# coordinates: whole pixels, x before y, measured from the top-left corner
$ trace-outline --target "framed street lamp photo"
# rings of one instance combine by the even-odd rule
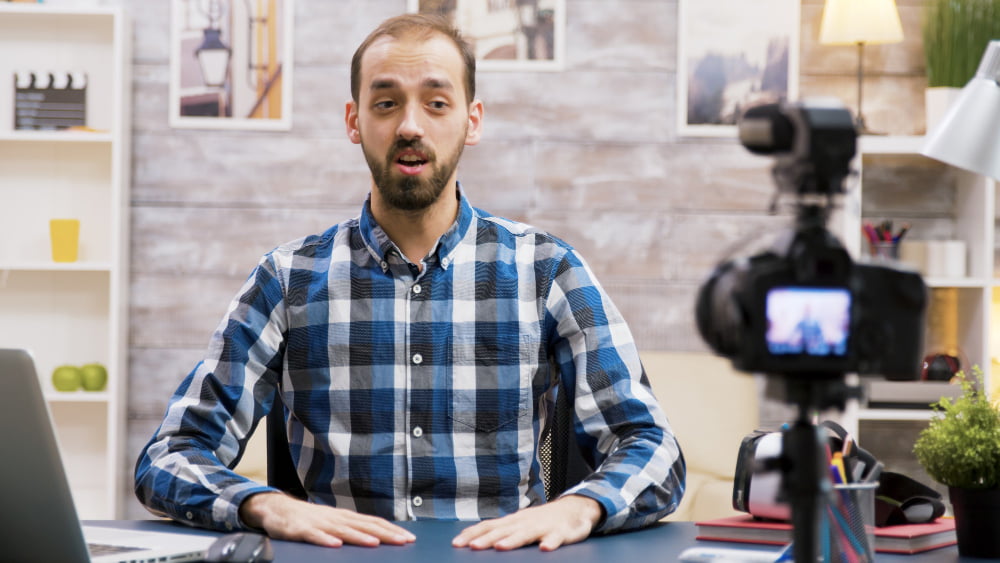
[[[678,0],[678,28],[677,115],[679,136],[735,136],[738,117],[749,107],[760,104],[797,99],[798,93],[800,14],[800,0]]]
[[[477,70],[540,70],[557,71],[563,69],[565,56],[565,0],[408,0],[408,12],[413,13],[439,14],[449,18],[473,46],[477,62]]]
[[[291,128],[293,0],[171,0],[170,126],[181,128],[287,130]]]

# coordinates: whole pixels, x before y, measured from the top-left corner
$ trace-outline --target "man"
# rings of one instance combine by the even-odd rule
[[[352,61],[352,100],[347,104],[345,120],[348,137],[361,146],[373,176],[372,191],[359,217],[271,251],[259,262],[212,339],[207,356],[184,381],[170,403],[163,424],[142,453],[136,467],[136,494],[150,510],[190,524],[218,529],[260,528],[273,537],[330,546],[404,544],[416,538],[391,521],[424,518],[479,520],[454,539],[455,547],[507,550],[537,542],[544,551],[586,538],[591,532],[633,528],[653,522],[675,509],[684,491],[684,463],[678,445],[646,382],[630,332],[587,266],[570,246],[540,230],[489,215],[470,206],[455,177],[463,146],[477,144],[482,130],[483,104],[475,98],[474,56],[458,34],[441,19],[409,14],[386,21],[361,44]],[[311,502],[300,501],[230,472],[255,425],[273,407],[276,388],[291,414],[287,426],[292,456]],[[546,504],[538,459],[538,435],[554,390],[572,396],[576,439],[597,469],[585,481]]]

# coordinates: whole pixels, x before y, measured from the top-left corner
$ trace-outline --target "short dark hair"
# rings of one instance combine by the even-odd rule
[[[381,37],[388,36],[397,39],[408,37],[416,37],[428,39],[435,34],[441,34],[452,41],[462,57],[465,67],[465,91],[470,104],[475,98],[475,76],[476,64],[474,52],[458,30],[443,16],[428,14],[407,14],[387,19],[363,41],[354,53],[351,64],[351,91],[353,100],[357,103],[360,95],[361,67],[361,58],[373,42]]]

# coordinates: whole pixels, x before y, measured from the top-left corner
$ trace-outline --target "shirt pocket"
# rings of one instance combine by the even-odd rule
[[[484,434],[523,430],[530,428],[532,419],[532,380],[538,364],[538,338],[527,334],[519,334],[514,338],[506,340],[493,338],[481,339],[474,344],[460,344],[453,346],[452,385],[452,397],[449,415],[454,432],[472,432]]]

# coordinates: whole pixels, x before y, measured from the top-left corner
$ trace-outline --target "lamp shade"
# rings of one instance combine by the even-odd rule
[[[963,89],[935,130],[931,131],[922,150],[922,154],[958,167],[1000,180],[1000,40],[993,40],[988,45],[976,74]]]
[[[902,26],[895,0],[825,0],[820,32],[820,43],[828,45],[895,43],[903,40]]]
[[[195,51],[202,74],[204,83],[209,86],[218,87],[225,83],[231,52],[230,48],[221,41],[221,30],[213,28],[205,28],[202,44]]]

